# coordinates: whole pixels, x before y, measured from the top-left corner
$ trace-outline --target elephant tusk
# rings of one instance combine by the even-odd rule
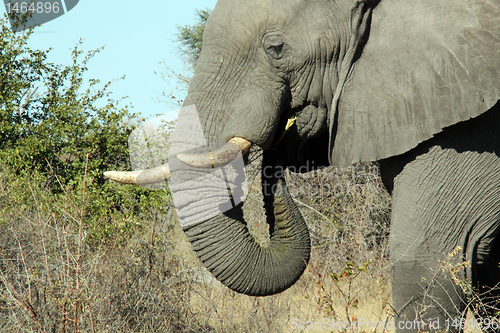
[[[296,116],[291,118],[290,117],[287,121],[287,125],[286,123],[285,129],[278,140],[274,143],[274,146],[278,145],[286,134],[291,127],[295,124],[297,118]]]
[[[171,175],[168,165],[169,164],[166,164],[153,168],[145,170],[141,170],[129,172],[125,171],[110,171],[104,172],[104,176],[109,179],[116,182],[124,184],[140,185],[144,185],[158,183],[167,180]]]
[[[184,163],[195,168],[216,168],[224,166],[232,162],[238,155],[241,152],[244,157],[247,154],[252,146],[251,142],[245,139],[236,137],[230,140],[221,148],[213,152],[202,154],[178,154],[177,158]]]

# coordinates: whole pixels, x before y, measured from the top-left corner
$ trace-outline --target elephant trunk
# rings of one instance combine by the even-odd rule
[[[238,205],[222,214],[195,225],[183,228],[196,253],[205,266],[218,280],[231,289],[237,292],[253,296],[264,296],[278,293],[290,287],[299,279],[306,267],[310,256],[310,241],[308,228],[297,206],[289,194],[286,184],[282,176],[276,177],[276,168],[274,167],[271,177],[266,177],[264,171],[262,176],[264,200],[264,205],[270,230],[270,246],[262,247],[249,232],[243,217],[242,204]]]

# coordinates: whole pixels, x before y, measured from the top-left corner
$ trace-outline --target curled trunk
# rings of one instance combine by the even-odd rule
[[[184,231],[201,261],[214,276],[225,285],[235,291],[254,296],[264,296],[278,293],[290,287],[299,279],[306,267],[310,256],[310,241],[308,228],[295,203],[288,192],[284,179],[280,176],[275,175],[283,171],[281,169],[265,170],[273,176],[267,177],[263,171],[263,185],[264,201],[270,232],[270,246],[262,247],[250,234],[243,216],[241,204],[222,214],[192,226],[185,227]]]

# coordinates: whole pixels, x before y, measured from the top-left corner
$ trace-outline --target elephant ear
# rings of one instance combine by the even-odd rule
[[[373,9],[369,37],[359,58],[355,61],[341,93],[332,133],[330,159],[332,165],[348,165],[356,162],[377,160],[404,153],[448,126],[477,116],[493,107],[500,98],[500,0],[383,0]]]

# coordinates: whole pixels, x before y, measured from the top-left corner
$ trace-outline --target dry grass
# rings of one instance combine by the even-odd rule
[[[364,164],[340,169],[326,169],[302,175],[286,174],[290,192],[297,202],[311,232],[312,248],[311,260],[301,279],[292,287],[277,295],[259,298],[236,294],[214,279],[200,264],[181,230],[172,211],[163,214],[153,210],[112,220],[113,224],[141,224],[130,238],[120,237],[120,242],[96,246],[86,240],[92,226],[85,224],[83,218],[88,202],[86,189],[68,190],[59,197],[50,196],[36,177],[7,183],[5,176],[0,182],[0,332],[309,332],[393,332],[379,325],[392,321],[387,235],[389,231],[390,199],[381,184],[376,164]],[[250,178],[250,191],[245,207],[245,215],[252,233],[264,244],[267,240],[267,227],[264,218],[258,177]],[[348,329],[357,323],[359,329]],[[478,332],[468,327],[467,332]]]
[[[4,182],[0,190],[2,221],[0,228],[0,332],[139,332],[176,331],[201,332],[206,331],[204,324],[198,321],[188,304],[178,301],[189,297],[190,288],[184,285],[171,289],[167,277],[174,276],[175,272],[182,269],[180,261],[181,254],[168,236],[172,231],[168,227],[161,232],[162,222],[152,217],[144,232],[129,240],[128,246],[112,246],[93,249],[85,241],[88,227],[82,223],[87,200],[81,192],[68,191],[60,198],[49,196],[40,183],[27,181],[24,185],[33,194],[23,204],[15,200],[16,196]]]
[[[275,296],[260,298],[236,294],[212,278],[200,264],[176,221],[175,214],[162,215],[152,211],[138,220],[143,226],[123,245],[92,247],[86,244],[87,226],[81,221],[87,202],[81,191],[70,191],[58,198],[48,196],[39,182],[33,181],[22,184],[32,194],[21,203],[12,191],[16,189],[4,181],[0,182],[0,203],[2,222],[0,228],[0,332],[290,332],[315,331],[380,332],[388,330],[367,326],[366,320],[376,323],[392,321],[389,280],[387,235],[389,230],[390,200],[381,184],[376,165],[368,164],[340,169],[327,169],[304,175],[287,174],[290,191],[298,203],[311,231],[313,249],[310,263],[301,279],[289,289]],[[251,231],[265,244],[266,238],[258,176],[248,185],[251,189],[245,210]],[[358,323],[359,330],[335,329],[334,324]]]
[[[387,259],[386,230],[378,230],[379,225],[386,228],[388,215],[387,198],[376,199],[369,192],[380,188],[371,169],[357,167],[340,171],[324,170],[305,176],[289,175],[290,190],[298,201],[311,230],[313,245],[312,259],[307,270],[295,286],[276,296],[261,298],[249,297],[232,292],[213,279],[200,265],[175,220],[175,215],[152,212],[139,222],[144,226],[123,246],[89,247],[85,241],[88,227],[82,222],[86,206],[85,191],[75,190],[57,198],[48,195],[41,184],[34,179],[21,185],[30,192],[24,201],[14,200],[16,187],[4,181],[0,189],[2,220],[0,231],[0,332],[269,332],[292,331],[294,320],[306,321],[327,318],[338,320],[368,317],[375,319],[387,316],[386,305],[389,295],[385,267]],[[265,230],[259,197],[252,194],[246,207],[251,227],[256,234]],[[343,272],[346,262],[351,261],[355,268],[370,260],[369,269],[334,280],[332,276]],[[308,191],[320,191],[316,196],[303,190],[307,185]],[[336,189],[326,194],[327,187],[335,185]]]

